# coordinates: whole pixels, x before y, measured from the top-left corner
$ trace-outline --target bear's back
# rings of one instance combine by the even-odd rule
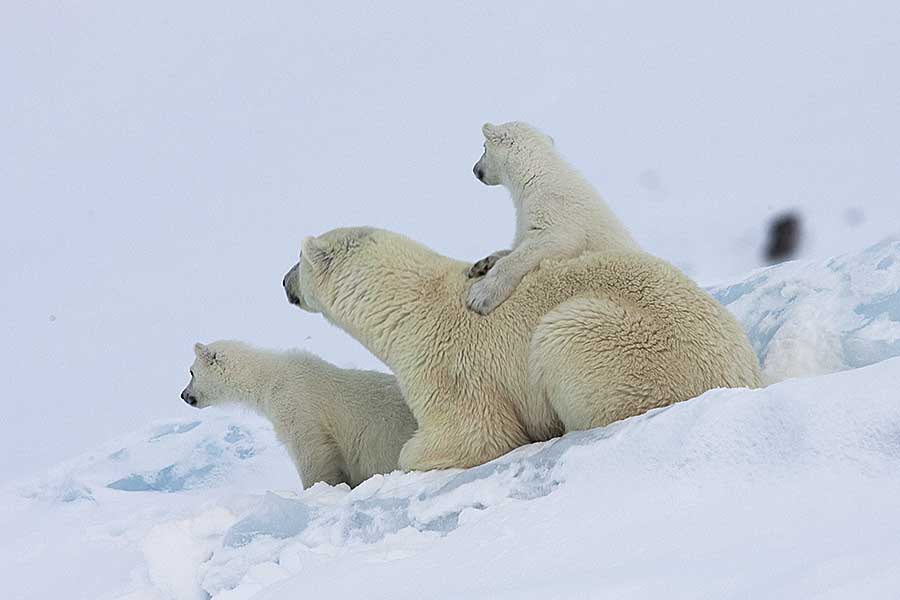
[[[577,298],[602,298],[639,311],[658,325],[657,330],[664,339],[656,340],[682,352],[684,361],[712,359],[716,362],[731,361],[743,366],[734,385],[759,385],[759,367],[743,329],[730,313],[679,270],[662,260],[643,252],[587,253],[573,259],[544,261],[539,269],[526,275],[511,297],[486,318],[468,311],[463,306],[464,290],[450,300],[457,319],[442,317],[454,330],[453,339],[468,339],[465,356],[457,358],[457,375],[490,369],[497,360],[504,360],[514,373],[525,371],[527,363],[527,349],[533,333],[543,318],[565,302]],[[503,387],[513,394],[523,393],[523,389],[511,381]],[[450,278],[465,277],[454,272]]]

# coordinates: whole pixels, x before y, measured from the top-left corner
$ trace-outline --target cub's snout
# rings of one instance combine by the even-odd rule
[[[181,397],[183,401],[184,401],[191,406],[197,406],[197,400],[195,396],[193,396],[189,389],[190,388],[185,388],[181,393]]]

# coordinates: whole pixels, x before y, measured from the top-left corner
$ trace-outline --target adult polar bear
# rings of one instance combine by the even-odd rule
[[[548,260],[521,280],[514,294],[486,318],[466,309],[469,264],[444,257],[402,235],[372,228],[344,228],[304,240],[300,262],[285,275],[284,284],[289,300],[307,311],[318,313],[359,340],[394,372],[419,428],[400,453],[399,466],[408,471],[479,465],[528,442],[547,439],[568,431],[592,428],[689,398],[716,387],[757,387],[760,383],[759,366],[742,329],[727,311],[670,264],[640,251],[591,253],[559,261]]]

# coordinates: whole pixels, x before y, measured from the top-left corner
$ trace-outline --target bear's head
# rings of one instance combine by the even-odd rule
[[[483,154],[473,169],[475,176],[486,185],[511,185],[515,179],[526,176],[547,152],[553,152],[553,139],[526,123],[515,121],[499,125],[485,123],[482,128],[485,141]]]
[[[215,404],[220,404],[226,399],[230,397],[231,386],[227,384],[225,368],[226,358],[223,343],[217,342],[207,346],[198,342],[194,346],[195,359],[190,369],[191,380],[181,393],[181,398],[188,404],[197,408],[203,408]]]
[[[316,237],[307,237],[302,243],[300,259],[284,276],[283,285],[289,302],[308,312],[319,313],[326,313],[334,298],[346,294],[347,286],[353,287],[355,282],[348,280],[358,276],[366,270],[365,264],[374,265],[378,260],[362,250],[375,244],[376,233],[385,233],[370,227],[353,227],[336,229]]]
[[[462,275],[468,267],[464,264],[439,255],[432,250],[398,233],[366,227],[336,229],[324,234],[304,239],[299,263],[292,268],[284,278],[283,283],[289,302],[308,312],[319,313],[330,322],[348,332],[383,359],[382,351],[388,339],[399,331],[398,327],[415,324],[418,320],[403,318],[413,313],[433,289],[445,285],[445,274],[455,269]]]

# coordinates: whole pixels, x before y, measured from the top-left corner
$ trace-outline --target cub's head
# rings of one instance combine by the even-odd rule
[[[225,374],[224,348],[222,343],[217,342],[208,346],[200,343],[194,345],[195,359],[190,369],[191,380],[181,393],[181,398],[188,404],[194,407],[199,408],[222,403],[229,395],[229,386],[226,385]]]
[[[523,176],[542,154],[553,151],[553,139],[525,123],[515,121],[499,125],[484,123],[482,130],[484,137],[484,153],[474,167],[473,172],[478,179],[487,185],[510,184],[512,178]]]
[[[369,227],[338,228],[316,237],[308,237],[303,242],[299,262],[292,267],[283,278],[283,285],[289,302],[308,312],[319,313],[326,312],[336,298],[363,283],[359,278],[367,269],[366,265],[377,265],[378,238],[384,237],[388,233]]]

